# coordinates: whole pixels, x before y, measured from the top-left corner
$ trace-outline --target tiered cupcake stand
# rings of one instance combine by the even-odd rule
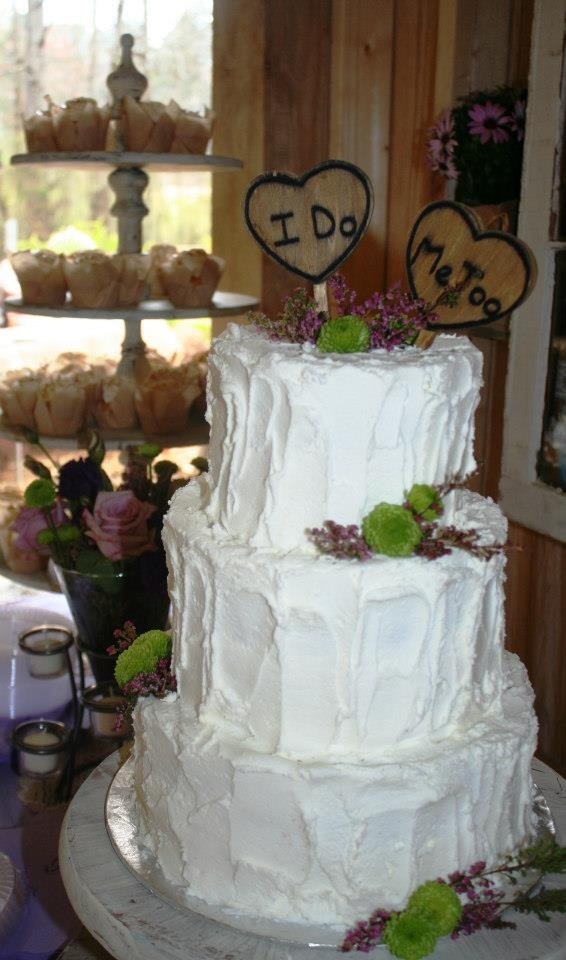
[[[184,171],[216,173],[241,169],[242,161],[233,158],[211,155],[134,153],[119,151],[31,153],[15,155],[10,160],[14,166],[59,166],[90,171],[107,167],[112,168],[107,180],[117,199],[110,211],[117,218],[118,254],[140,253],[142,249],[142,220],[149,213],[142,197],[149,181],[147,170],[154,172],[175,172]],[[8,312],[57,318],[70,317],[96,322],[108,319],[119,319],[124,322],[125,332],[118,369],[119,374],[133,377],[144,361],[146,350],[141,331],[141,320],[238,316],[258,305],[254,297],[238,293],[216,292],[210,306],[194,309],[175,308],[167,301],[144,301],[133,309],[106,310],[102,309],[78,309],[70,304],[53,308],[30,306],[17,299],[7,300],[5,305]],[[131,59],[133,39],[129,34],[121,37],[122,55],[121,65],[106,79],[114,101],[114,115],[118,117],[121,98],[128,94],[139,100],[147,85],[147,80],[134,66]],[[183,446],[206,443],[207,433],[204,421],[189,417],[186,434],[174,437],[154,437],[164,446]],[[141,439],[141,432],[103,431],[105,440],[115,441],[116,445]],[[2,434],[18,440],[18,434],[8,429]],[[115,133],[119,145],[121,141],[119,125]]]

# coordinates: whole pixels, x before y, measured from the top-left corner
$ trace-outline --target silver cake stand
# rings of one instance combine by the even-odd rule
[[[332,960],[339,956],[336,948],[273,938],[247,932],[184,907],[176,906],[167,899],[166,888],[159,893],[147,884],[156,883],[159,890],[159,880],[143,862],[134,867],[138,874],[123,859],[132,856],[129,818],[121,804],[129,787],[127,776],[117,780],[110,794],[108,813],[115,844],[123,847],[122,855],[117,852],[108,833],[105,811],[108,795],[120,766],[120,758],[117,752],[104,761],[81,787],[68,809],[62,828],[60,846],[60,868],[69,898],[79,918],[106,950],[118,960]],[[544,923],[532,916],[513,913],[516,931],[480,932],[457,941],[441,940],[430,960],[566,960],[566,915],[554,914],[551,923]],[[566,781],[540,761],[533,763],[534,778],[548,805],[559,843],[566,844]],[[549,885],[566,887],[566,877],[550,877]],[[379,948],[372,954],[383,959],[391,955],[383,948]]]

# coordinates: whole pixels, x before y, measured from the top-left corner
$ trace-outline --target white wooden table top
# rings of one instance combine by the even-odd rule
[[[175,908],[152,893],[132,874],[115,852],[106,833],[104,809],[107,790],[119,765],[117,752],[103,762],[83,785],[70,805],[62,828],[60,846],[60,867],[69,898],[78,916],[100,944],[117,960],[332,960],[336,960],[338,953],[334,948],[310,948],[306,945],[286,943],[250,935]],[[533,916],[513,913],[516,930],[481,932],[455,941],[441,940],[430,960],[566,960],[566,915],[554,914],[551,923],[544,923]],[[555,822],[558,842],[566,844],[566,781],[539,760],[532,765],[535,781],[544,793]],[[85,942],[72,945],[62,953],[65,960],[97,960],[105,955]],[[548,886],[566,886],[566,876],[548,878]],[[372,954],[378,960],[391,956],[384,948],[379,948]]]

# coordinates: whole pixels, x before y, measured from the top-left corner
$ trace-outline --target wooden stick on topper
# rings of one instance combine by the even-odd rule
[[[319,308],[328,313],[328,296],[326,280],[350,254],[367,229],[373,208],[373,193],[370,180],[361,169],[346,161],[330,160],[319,164],[300,177],[274,172],[262,174],[252,181],[247,190],[244,201],[244,218],[249,231],[265,253],[289,271],[313,283],[314,297]]]
[[[419,335],[415,344],[426,349],[439,332],[483,325],[501,318],[512,312],[528,297],[536,281],[537,270],[535,258],[526,244],[513,235],[495,230],[483,230],[481,222],[468,207],[449,201],[439,201],[429,205],[421,211],[411,231],[406,252],[406,270],[412,294],[433,305],[434,313],[427,330]]]

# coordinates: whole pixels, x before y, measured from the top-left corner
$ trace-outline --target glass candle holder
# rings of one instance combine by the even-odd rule
[[[20,634],[18,641],[19,648],[26,654],[26,665],[31,676],[40,679],[50,679],[61,675],[68,670],[67,651],[74,642],[72,631],[60,625],[41,624]]]
[[[64,764],[70,744],[70,731],[62,722],[38,719],[28,721],[17,726],[12,735],[12,743],[18,754],[18,773],[41,778],[50,776],[60,772]]]
[[[117,723],[119,707],[126,699],[117,686],[110,681],[103,681],[85,689],[81,695],[82,704],[89,712],[91,731],[95,736],[106,737],[123,740],[131,734],[131,724],[124,720],[119,727]]]

